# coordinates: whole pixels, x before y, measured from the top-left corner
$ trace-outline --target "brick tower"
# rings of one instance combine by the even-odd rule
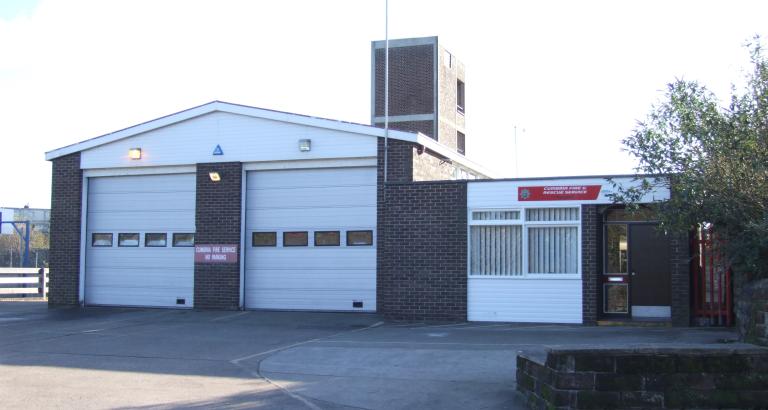
[[[464,65],[439,44],[437,37],[418,38],[389,40],[389,128],[398,130],[420,132],[465,155],[465,120]],[[385,49],[385,41],[373,41],[372,46],[372,74],[371,123],[378,127],[384,127]]]

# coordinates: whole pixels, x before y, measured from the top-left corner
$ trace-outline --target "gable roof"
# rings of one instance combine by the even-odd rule
[[[385,129],[369,125],[266,109],[220,101],[213,101],[208,103],[155,119],[126,128],[46,152],[45,157],[48,161],[70,154],[86,150],[190,119],[215,112],[222,112],[309,126],[353,133],[381,138],[385,137]],[[389,129],[388,138],[405,141],[421,145],[430,150],[452,161],[491,177],[489,171],[446,146],[423,134],[400,131]]]

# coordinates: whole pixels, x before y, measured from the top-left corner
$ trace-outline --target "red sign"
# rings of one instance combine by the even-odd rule
[[[195,245],[195,254],[194,261],[197,263],[238,263],[237,251],[238,245],[226,244],[211,244],[209,245]]]
[[[596,200],[601,190],[601,185],[560,185],[558,186],[532,186],[518,187],[518,201],[552,201],[575,200]]]

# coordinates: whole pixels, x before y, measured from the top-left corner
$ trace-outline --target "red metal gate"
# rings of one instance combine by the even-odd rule
[[[694,323],[700,326],[731,326],[733,322],[731,269],[726,263],[722,250],[723,241],[718,238],[711,226],[697,229],[692,237],[691,242],[691,267],[693,294],[693,305]]]

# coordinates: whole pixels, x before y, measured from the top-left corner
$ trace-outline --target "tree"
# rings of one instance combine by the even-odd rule
[[[660,184],[668,185],[673,193],[669,201],[658,204],[661,223],[668,230],[686,231],[702,223],[712,223],[719,237],[725,239],[724,250],[728,260],[742,281],[768,277],[768,63],[763,53],[759,37],[755,37],[747,46],[750,53],[752,70],[746,74],[746,84],[741,91],[733,85],[729,105],[722,107],[715,95],[704,86],[694,81],[678,80],[668,85],[663,101],[652,108],[647,119],[638,123],[631,135],[623,140],[624,148],[639,161],[638,172],[659,176],[644,179],[642,186],[636,189],[618,189],[613,200],[635,204],[644,192]]]

